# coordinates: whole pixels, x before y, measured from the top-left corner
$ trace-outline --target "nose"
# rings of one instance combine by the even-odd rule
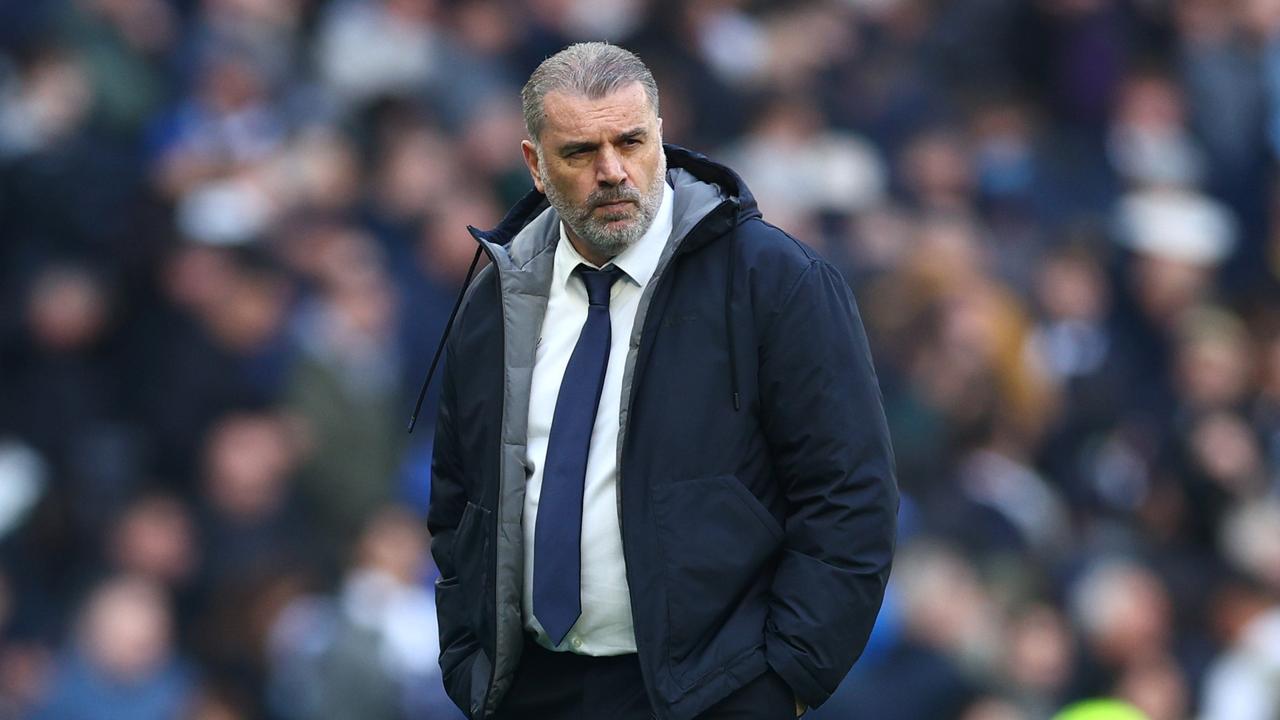
[[[612,187],[620,184],[626,180],[627,174],[622,162],[622,159],[616,150],[610,146],[606,145],[597,153],[596,162],[596,169],[597,181],[599,185]]]

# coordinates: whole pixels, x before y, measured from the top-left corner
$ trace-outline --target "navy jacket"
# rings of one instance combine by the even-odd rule
[[[892,557],[897,499],[891,451],[876,378],[855,301],[840,274],[811,250],[764,220],[738,175],[698,154],[668,144],[668,179],[674,190],[674,230],[653,278],[642,295],[623,381],[618,474],[618,507],[639,659],[648,695],[658,719],[689,719],[772,667],[810,707],[820,705],[833,691],[862,651],[881,603]],[[522,532],[525,438],[534,348],[546,306],[559,218],[536,191],[517,204],[494,231],[472,231],[491,261],[466,292],[448,341],[434,452],[429,526],[440,577],[437,588],[444,680],[449,694],[471,718],[491,717],[513,680],[522,649]]]

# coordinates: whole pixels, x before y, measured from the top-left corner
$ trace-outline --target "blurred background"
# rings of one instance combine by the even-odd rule
[[[896,448],[903,494],[900,550],[882,617],[864,657],[818,718],[898,720],[1042,720],[1081,698],[1122,698],[1154,720],[1274,720],[1280,716],[1280,324],[1280,0],[1209,0],[0,0],[0,720],[458,718],[440,689],[426,513],[434,393],[415,435],[403,433],[413,400],[474,247],[464,225],[490,226],[531,186],[520,156],[519,86],[539,61],[572,40],[609,39],[635,49],[659,77],[666,139],[709,153],[741,171],[770,219],[816,247],[845,272],[868,326]]]

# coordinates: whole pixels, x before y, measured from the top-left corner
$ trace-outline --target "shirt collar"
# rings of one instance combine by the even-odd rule
[[[609,262],[620,269],[641,288],[646,285],[654,273],[673,227],[673,191],[664,179],[662,198],[658,211],[646,232],[633,244]],[[579,263],[595,266],[583,258],[567,237],[565,226],[562,220],[559,224],[559,236],[554,273],[556,282],[564,286]]]

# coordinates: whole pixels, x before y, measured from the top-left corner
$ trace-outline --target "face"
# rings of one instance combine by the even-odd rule
[[[560,92],[549,92],[544,99],[545,122],[537,146],[526,140],[521,146],[533,181],[566,224],[571,238],[586,258],[598,262],[614,257],[635,242],[648,229],[660,205],[666,166],[661,140],[661,123],[649,103],[642,85],[638,82],[596,100]]]

